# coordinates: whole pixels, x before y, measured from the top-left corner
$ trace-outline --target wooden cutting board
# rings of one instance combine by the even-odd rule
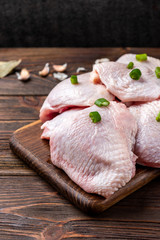
[[[134,178],[125,186],[112,195],[110,198],[106,199],[100,196],[93,194],[89,194],[84,191],[78,186],[60,169],[52,165],[50,159],[49,142],[46,140],[41,140],[40,138],[42,131],[40,128],[41,124],[40,120],[32,123],[21,128],[14,132],[10,140],[10,146],[14,153],[20,157],[24,161],[57,190],[61,194],[70,201],[78,207],[84,211],[91,213],[98,213],[102,212],[114,204],[130,194],[143,186],[149,182],[153,179],[160,175],[160,169],[155,169],[144,167],[137,166],[136,174]]]

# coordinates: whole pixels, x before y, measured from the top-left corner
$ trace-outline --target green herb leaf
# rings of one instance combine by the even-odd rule
[[[90,112],[89,115],[90,119],[91,118],[93,123],[97,123],[97,122],[101,121],[101,117],[99,113],[96,111],[94,112]]]
[[[134,80],[139,80],[141,76],[141,71],[138,69],[133,69],[130,73],[130,77]]]
[[[146,61],[147,59],[147,54],[145,53],[143,54],[137,54],[136,56],[136,60],[139,61]]]
[[[156,67],[155,72],[155,73],[158,79],[159,77],[160,79],[160,67]]]
[[[156,118],[156,121],[159,122],[160,122],[160,112],[159,112]]]
[[[101,99],[97,99],[94,103],[96,105],[100,107],[105,106],[107,106],[111,103],[109,101],[104,98],[99,98]]]
[[[72,84],[78,84],[78,80],[76,75],[72,75],[70,79]]]
[[[127,67],[129,69],[133,69],[134,63],[133,62],[129,62],[129,63]]]
[[[10,73],[11,73],[13,69],[17,67],[21,62],[21,60],[15,61],[17,60],[12,60],[14,61],[8,61],[0,62],[0,78],[2,78],[6,76]]]

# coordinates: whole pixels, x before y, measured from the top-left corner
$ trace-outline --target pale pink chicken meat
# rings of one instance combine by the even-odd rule
[[[144,66],[149,68],[154,72],[155,72],[155,68],[159,66],[160,68],[160,60],[153,57],[147,56],[147,60],[145,61],[137,61],[136,58],[136,54],[131,54],[131,53],[129,54],[125,54],[120,57],[117,61],[118,62],[123,63],[128,65],[130,63],[128,62],[133,62],[135,67]]]
[[[109,92],[110,92],[123,102],[140,101],[145,101],[143,102],[152,101],[159,98],[160,96],[160,81],[156,76],[154,72],[149,68],[144,66],[139,66],[139,68],[142,74],[139,80],[135,80],[131,78],[129,74],[132,70],[133,69],[128,69],[126,64],[121,63],[117,62],[105,62],[107,63],[103,63],[94,65],[93,72],[94,70],[95,74],[91,74],[91,81],[96,83],[101,82],[105,85]],[[99,81],[98,81],[97,77],[97,73],[99,76]],[[95,75],[95,82],[93,77]]]
[[[98,98],[105,98],[108,100],[114,100],[114,96],[110,93],[107,90],[105,86],[100,84],[96,85],[92,83],[89,81],[90,75],[90,73],[85,73],[87,74],[77,75],[79,84],[71,84],[70,78],[67,79],[55,86],[48,96],[43,104],[41,109],[40,112],[40,118],[42,122],[44,122],[51,119],[56,115],[72,107],[85,107],[92,106],[94,103]]]
[[[156,119],[157,116],[160,111],[160,100],[155,101],[138,105],[134,105],[130,107],[129,108],[130,111],[136,119],[137,120],[138,128],[136,139],[135,150],[135,154],[138,156],[137,163],[150,167],[155,167],[160,168],[160,122],[157,122]]]
[[[83,110],[83,108],[73,108],[71,109],[70,109],[62,113],[54,118],[54,119],[46,121],[41,127],[41,129],[44,129],[42,135],[41,134],[41,139],[47,139],[49,140],[53,133],[52,132],[57,128],[61,129],[61,125],[63,128],[63,126],[67,126],[68,122],[69,121],[73,118],[71,117],[75,115],[74,114],[81,110]]]
[[[124,104],[112,101],[108,107],[97,107],[96,105],[83,109],[74,109],[68,110],[60,114],[53,119],[44,123],[42,127],[44,131],[42,138],[50,139],[50,144],[51,160],[54,165],[64,170],[69,177],[84,190],[87,192],[101,195],[107,198],[124,185],[135,175],[135,164],[136,156],[133,152],[133,148],[135,141],[135,137],[137,130],[137,125],[135,120]],[[101,116],[101,121],[96,123],[92,122],[89,116],[89,112],[98,111]]]

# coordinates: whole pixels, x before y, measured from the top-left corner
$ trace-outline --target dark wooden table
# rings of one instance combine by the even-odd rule
[[[38,77],[38,71],[41,70],[46,62],[58,64],[68,63],[68,75],[75,73],[76,69],[81,66],[86,67],[88,71],[92,69],[92,65],[97,58],[106,57],[112,60],[116,60],[121,55],[127,52],[137,53],[141,53],[145,52],[154,57],[160,58],[160,49],[112,48],[92,48],[88,49],[80,48],[53,48],[19,49],[0,49],[0,60],[9,60],[22,58],[22,62],[18,69],[19,70],[23,67],[27,67],[31,73],[31,80],[25,83],[17,80],[14,73],[5,78],[0,80],[0,240],[6,240],[10,239],[21,240],[30,240],[34,239],[41,240],[64,239],[160,239],[160,178],[158,178],[112,207],[98,216],[90,216],[82,212],[76,208],[60,195],[48,184],[12,153],[9,147],[9,139],[13,131],[22,126],[37,120],[39,115],[39,110],[46,96],[49,92],[59,81],[53,79],[51,74],[46,78]]]

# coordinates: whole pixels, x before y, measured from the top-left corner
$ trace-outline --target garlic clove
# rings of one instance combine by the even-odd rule
[[[95,64],[97,64],[105,62],[108,62],[111,61],[107,58],[100,58],[102,59],[97,59],[95,62]]]
[[[68,76],[68,75],[63,73],[57,72],[59,73],[53,73],[53,77],[61,81],[65,80]]]
[[[50,70],[49,65],[49,63],[46,63],[44,67],[40,72],[39,70],[39,75],[43,77],[44,77],[48,75]]]
[[[53,65],[53,69],[58,72],[64,72],[67,68],[67,63],[66,63],[62,65]]]
[[[87,70],[83,67],[79,67],[78,69],[77,67],[76,73],[83,72],[81,71],[85,71]]]
[[[16,73],[18,80],[26,81],[27,80],[30,78],[30,74],[28,70],[25,68],[23,68],[20,73],[16,72]]]

